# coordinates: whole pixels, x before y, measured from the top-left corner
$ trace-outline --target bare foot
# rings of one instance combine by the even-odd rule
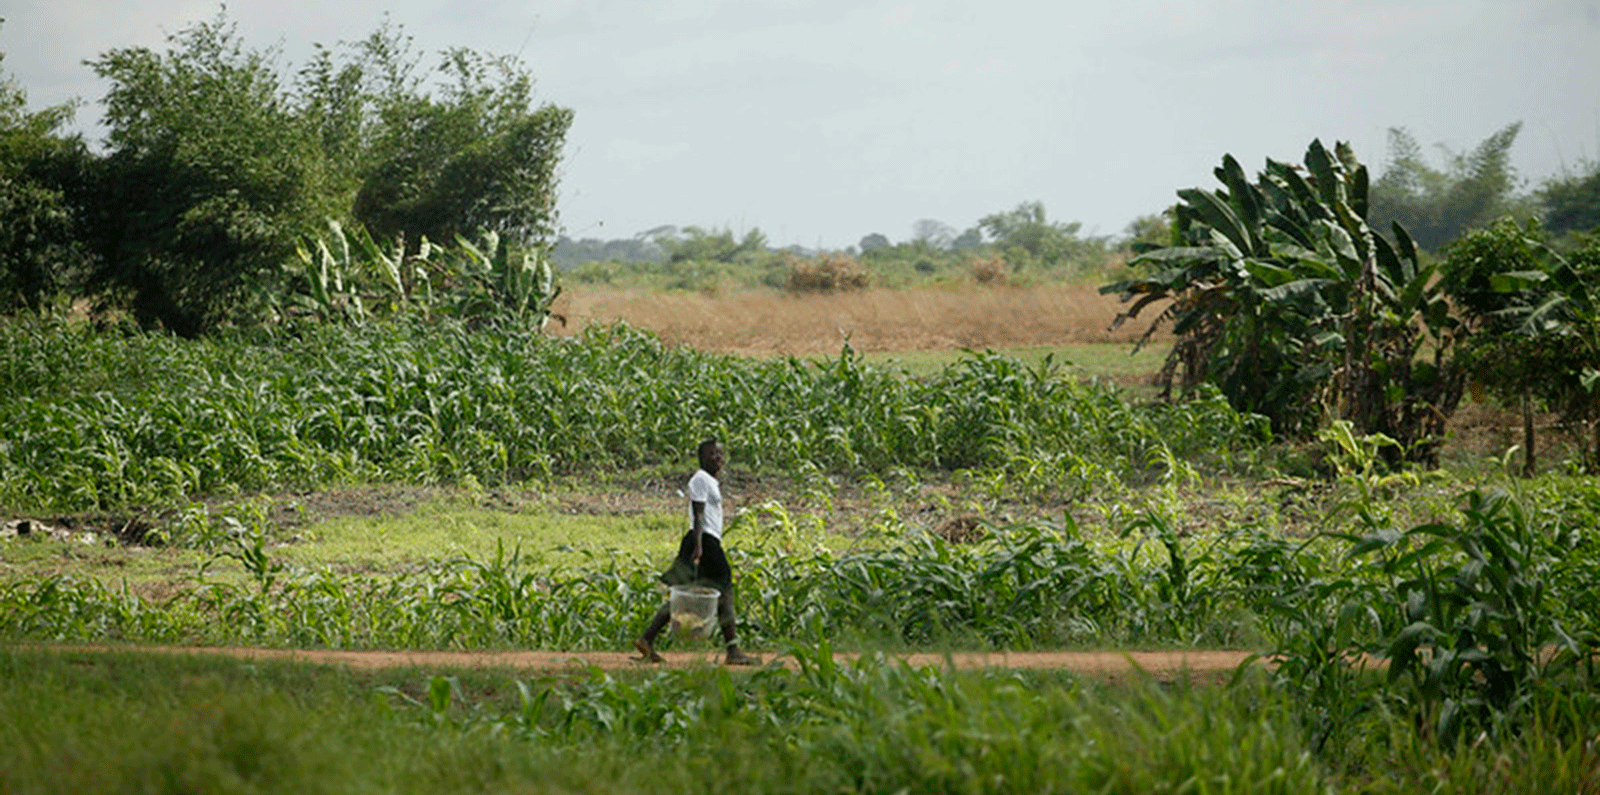
[[[759,658],[747,655],[736,648],[730,648],[727,653],[724,664],[732,666],[752,666],[762,664]]]
[[[663,658],[654,651],[651,641],[641,637],[635,641],[634,647],[642,654],[638,661],[644,662],[655,663],[663,662]]]

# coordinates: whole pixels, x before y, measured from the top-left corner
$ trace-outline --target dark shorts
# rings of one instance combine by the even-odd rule
[[[695,543],[694,533],[691,529],[682,539],[677,557],[667,571],[660,576],[660,581],[667,585],[705,585],[718,588],[724,595],[732,595],[732,578],[731,569],[719,539],[709,534],[702,534],[701,545],[702,556],[697,569],[693,562]]]

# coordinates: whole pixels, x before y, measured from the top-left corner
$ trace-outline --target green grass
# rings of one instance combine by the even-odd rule
[[[395,671],[361,676],[337,669],[116,653],[42,653],[0,650],[0,673],[14,683],[0,697],[0,788],[9,793],[154,791],[259,792],[416,792],[499,791],[584,792],[1053,791],[1152,792],[1204,777],[1213,792],[1313,793],[1320,778],[1282,710],[1252,710],[1252,700],[1214,691],[1086,693],[1068,679],[964,674],[870,662],[849,669],[813,663],[803,672],[771,671],[736,677],[717,670],[581,676],[569,680],[446,671]]]
[[[684,527],[682,496],[685,383],[737,420],[730,494],[740,509],[730,524],[746,640],[805,660],[799,673],[694,671],[496,680],[455,672],[409,672],[410,679],[209,662],[0,651],[0,675],[21,685],[0,695],[0,791],[542,789],[769,791],[1451,791],[1484,779],[1509,792],[1530,788],[1514,765],[1536,765],[1567,791],[1594,790],[1595,758],[1580,749],[1600,731],[1591,668],[1547,668],[1524,653],[1568,632],[1579,652],[1600,645],[1595,615],[1600,494],[1591,479],[1375,471],[1359,439],[1315,449],[1334,477],[1276,469],[1285,460],[1217,401],[1148,408],[1011,356],[968,354],[912,379],[845,351],[830,360],[748,362],[665,350],[650,337],[620,328],[572,343],[505,335],[381,328],[294,340],[185,344],[154,337],[119,341],[18,325],[8,359],[13,434],[0,440],[10,493],[78,499],[166,517],[152,528],[159,550],[11,539],[0,546],[0,638],[339,648],[623,648],[660,601],[654,578]],[[1062,678],[833,666],[829,644],[851,649],[1226,646],[1275,649],[1288,660],[1269,687],[1096,690]],[[335,489],[382,481],[426,486],[431,497],[409,508],[285,525],[267,487],[303,478]],[[1354,674],[1340,662],[1347,653],[1433,653],[1470,644],[1438,677],[1413,664],[1392,682]],[[542,457],[548,473],[524,483],[503,471],[508,461]],[[1503,511],[1471,496],[1496,483],[1512,490]],[[502,488],[540,495],[515,508],[492,508]],[[955,518],[980,532],[956,542],[939,536]],[[47,460],[53,438],[80,443]],[[711,758],[698,742],[738,749]],[[61,411],[100,425],[61,425]],[[610,510],[617,494],[647,495]]]
[[[8,793],[159,792],[273,793],[426,792],[808,793],[812,792],[1389,793],[1484,792],[1589,793],[1600,791],[1600,761],[1588,744],[1599,724],[1593,706],[1546,696],[1538,700],[1541,720],[1512,742],[1447,751],[1413,739],[1397,716],[1372,716],[1364,742],[1322,753],[1301,728],[1316,705],[1296,705],[1249,675],[1229,686],[1193,687],[1137,680],[1107,687],[1052,673],[959,672],[937,667],[916,668],[870,656],[849,664],[830,664],[826,649],[792,648],[798,668],[734,672],[714,667],[545,675],[538,672],[415,668],[362,672],[336,667],[135,652],[61,652],[0,647],[0,790]]]
[[[415,511],[393,516],[347,516],[311,524],[296,533],[304,540],[280,548],[276,553],[286,562],[306,566],[324,564],[392,571],[443,558],[468,557],[481,559],[492,557],[498,547],[519,550],[530,565],[549,568],[576,567],[613,553],[626,559],[667,560],[675,551],[684,520],[679,514],[651,513],[634,516],[612,516],[556,512],[544,507],[508,512],[448,500],[420,505]]]

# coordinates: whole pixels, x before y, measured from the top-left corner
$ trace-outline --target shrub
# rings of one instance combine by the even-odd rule
[[[968,269],[974,281],[979,284],[1000,286],[1007,283],[1009,270],[1004,261],[998,254],[990,254],[972,257],[969,261]]]
[[[785,261],[788,273],[787,289],[792,292],[800,293],[817,292],[824,293],[866,289],[871,279],[854,255],[834,252],[821,254],[814,258],[801,258],[786,254]]]

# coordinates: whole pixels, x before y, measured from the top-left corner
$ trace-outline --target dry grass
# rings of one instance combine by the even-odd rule
[[[1014,347],[1091,342],[1133,342],[1143,330],[1143,323],[1132,323],[1112,333],[1109,323],[1122,306],[1115,296],[1100,296],[1095,285],[965,286],[893,290],[872,289],[842,293],[794,295],[762,290],[721,295],[627,291],[569,290],[554,309],[568,319],[567,327],[553,330],[559,334],[575,334],[590,324],[620,321],[658,333],[668,344],[689,344],[700,349],[759,356],[778,354],[811,355],[836,353],[847,336],[852,346],[865,353]]]

